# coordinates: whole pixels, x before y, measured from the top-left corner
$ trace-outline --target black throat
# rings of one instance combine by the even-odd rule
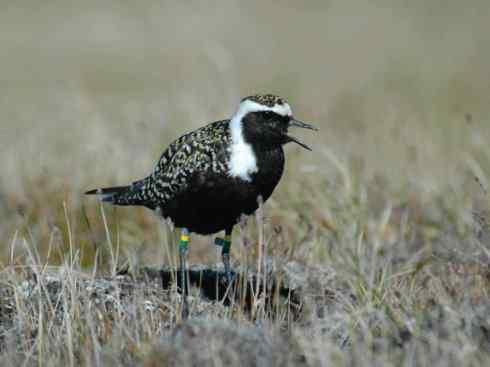
[[[280,149],[285,144],[288,142],[287,135],[287,130],[289,121],[289,117],[281,117],[276,114],[268,115],[267,112],[252,112],[243,117],[242,124],[242,131],[244,140],[251,145],[256,154],[263,152]]]

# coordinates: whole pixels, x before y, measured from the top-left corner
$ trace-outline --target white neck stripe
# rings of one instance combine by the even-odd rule
[[[258,171],[256,158],[253,150],[250,144],[245,141],[243,134],[242,120],[247,114],[252,112],[267,111],[274,112],[282,116],[291,116],[292,112],[290,107],[287,103],[281,104],[283,105],[276,104],[272,107],[265,106],[250,100],[241,101],[239,108],[230,121],[230,127],[232,142],[230,149],[230,154],[229,175],[232,177],[236,177],[246,181],[251,181],[250,175]]]

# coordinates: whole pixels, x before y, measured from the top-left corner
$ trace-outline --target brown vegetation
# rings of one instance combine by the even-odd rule
[[[426,366],[482,366],[490,364],[489,250],[490,244],[488,185],[490,166],[489,1],[372,1],[314,1],[295,5],[271,2],[173,3],[149,0],[142,2],[79,2],[75,4],[54,0],[41,7],[37,2],[5,2],[0,13],[0,168],[0,262],[0,366],[32,365],[155,366],[165,365]],[[261,214],[236,228],[232,250],[233,268],[242,275],[258,275],[266,285],[275,283],[289,291],[276,298],[273,293],[252,293],[247,303],[238,297],[227,301],[191,288],[190,320],[179,319],[180,296],[173,281],[162,287],[161,279],[149,276],[143,269],[175,269],[175,247],[171,226],[144,209],[104,207],[80,194],[91,187],[126,183],[149,173],[163,148],[181,133],[230,115],[241,97],[259,92],[277,93],[289,99],[297,118],[317,124],[321,132],[303,136],[313,154],[288,145],[286,175]],[[219,260],[210,237],[192,236],[190,263],[211,270]],[[258,246],[263,246],[265,257],[258,258]]]

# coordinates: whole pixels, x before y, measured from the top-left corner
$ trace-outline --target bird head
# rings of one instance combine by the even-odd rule
[[[306,149],[311,150],[307,145],[301,142],[296,138],[287,134],[290,127],[297,127],[314,130],[318,130],[313,125],[299,121],[293,117],[292,111],[290,106],[285,99],[275,95],[269,94],[257,94],[259,95],[249,96],[242,99],[238,109],[232,119],[232,128],[235,120],[235,128],[240,128],[244,139],[248,142],[257,146],[270,147],[279,146],[292,141]]]

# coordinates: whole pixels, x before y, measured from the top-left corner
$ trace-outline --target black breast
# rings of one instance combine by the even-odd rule
[[[284,157],[284,152],[281,145],[278,148],[270,150],[256,150],[257,164],[258,170],[252,177],[252,184],[256,186],[265,203],[270,196],[277,185],[283,173],[285,160]]]
[[[182,193],[162,208],[162,215],[171,218],[177,227],[185,227],[194,233],[209,234],[230,228],[237,223],[242,214],[251,215],[258,207],[258,197],[262,196],[264,202],[269,198],[277,185],[282,175],[284,167],[284,153],[281,146],[276,149],[256,152],[258,171],[251,175],[251,182],[225,175],[208,172],[195,173],[188,190]]]

